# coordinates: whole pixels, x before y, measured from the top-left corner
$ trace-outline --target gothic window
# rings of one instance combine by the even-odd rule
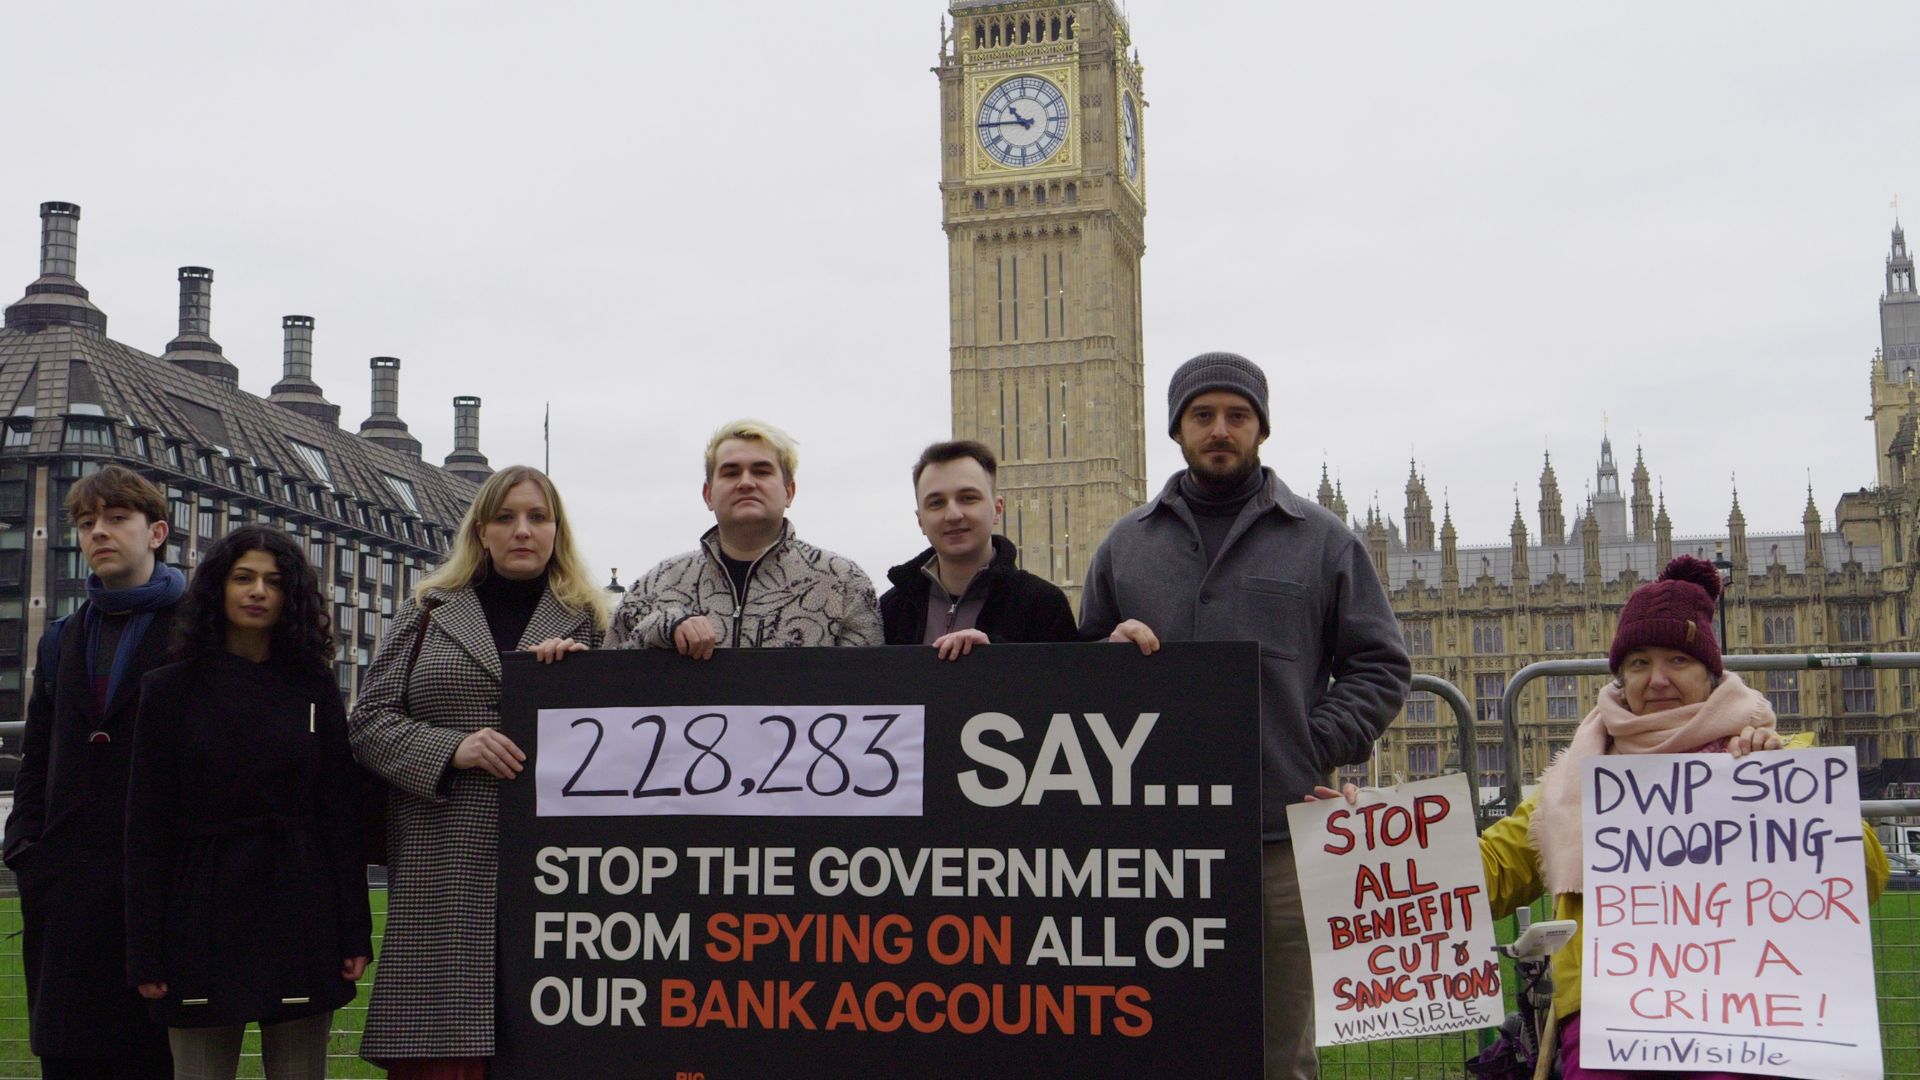
[[[1431,745],[1409,746],[1408,753],[1408,768],[1411,779],[1424,779],[1438,774],[1438,747]]]
[[[1006,338],[1005,302],[1004,291],[1004,258],[996,258],[995,288],[996,302],[997,336],[999,341],[1005,342]],[[1004,456],[1004,445],[1001,450]]]
[[[1841,670],[1842,712],[1849,714],[1871,714],[1877,709],[1875,672],[1869,668],[1846,668]]]
[[[1483,723],[1500,723],[1503,717],[1503,697],[1505,685],[1505,676],[1499,673],[1477,673],[1474,677],[1476,721]]]
[[[1001,32],[1000,23],[994,22],[991,28],[991,45],[995,47],[1000,45]]]
[[[1056,15],[1051,19],[1049,30],[1050,30],[1049,37],[1051,41],[1058,41],[1061,36],[1062,26],[1060,18]]]
[[[1574,631],[1573,618],[1569,616],[1555,616],[1546,618],[1543,627],[1543,649],[1547,652],[1574,652]]]
[[[1065,24],[1065,35],[1068,40],[1075,40],[1075,16],[1070,14],[1066,17]]]
[[[1796,642],[1794,613],[1790,610],[1768,612],[1763,617],[1763,644],[1792,644]]]
[[[1476,654],[1500,654],[1505,652],[1502,620],[1496,618],[1475,618],[1472,624],[1472,634],[1473,650]]]
[[[1065,192],[1065,201],[1067,205],[1077,205],[1077,184],[1070,182],[1066,185]]]
[[[984,210],[986,207],[985,193],[977,191],[973,193],[973,208],[976,210]]]
[[[1861,766],[1877,765],[1881,762],[1880,749],[1880,739],[1878,734],[1850,735],[1847,740],[1856,748],[1857,763]]]
[[[1428,619],[1401,620],[1401,629],[1406,649],[1410,656],[1432,656],[1434,648],[1433,628],[1432,621]]]
[[[1020,43],[1025,44],[1030,42],[1032,29],[1030,20],[1023,18],[1020,22]]]
[[[1046,205],[1047,199],[1047,192],[1045,186],[1036,186],[1033,190],[1033,198],[1035,205],[1040,206]]]
[[[1505,763],[1504,744],[1499,742],[1477,744],[1477,748],[1480,786],[1497,787],[1505,783]]]
[[[1547,715],[1549,720],[1568,720],[1577,719],[1581,716],[1578,696],[1578,678],[1571,675],[1548,675],[1547,680]]]
[[[975,23],[975,30],[974,40],[976,48],[984,47],[986,43],[986,30],[983,24]]]
[[[1061,457],[1068,457],[1068,422],[1067,418],[1068,384],[1063,377],[1060,386],[1060,410],[1059,417]]]
[[[1865,603],[1845,603],[1837,605],[1837,642],[1864,643],[1874,639],[1871,606]]]
[[[1766,695],[1776,714],[1782,716],[1798,715],[1800,711],[1799,671],[1768,671],[1766,675]]]
[[[1437,719],[1437,698],[1431,692],[1415,691],[1408,694],[1405,703],[1405,714],[1407,722],[1411,724],[1434,724]]]

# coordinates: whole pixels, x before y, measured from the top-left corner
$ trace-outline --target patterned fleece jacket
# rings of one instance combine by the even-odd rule
[[[872,646],[884,643],[874,588],[865,573],[849,559],[798,540],[790,522],[783,525],[782,537],[755,561],[748,574],[744,596],[737,596],[721,558],[717,526],[701,537],[701,549],[667,559],[649,571],[617,607],[605,646],[611,648],[674,648],[673,632],[682,620],[703,616],[712,622],[720,647],[749,648],[819,646]]]

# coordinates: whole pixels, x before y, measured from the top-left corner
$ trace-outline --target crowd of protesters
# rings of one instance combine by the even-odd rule
[[[169,531],[162,494],[134,471],[108,464],[72,485],[64,508],[91,568],[86,601],[39,642],[21,771],[1,853],[20,883],[32,1045],[47,1078],[233,1077],[245,1025],[259,1023],[268,1077],[322,1077],[332,1012],[350,1000],[372,954],[362,841],[363,776],[377,780],[388,872],[387,921],[359,1053],[403,1080],[485,1078],[494,1049],[494,925],[499,786],[523,772],[527,754],[498,729],[502,654],[529,650],[547,664],[584,649],[671,649],[697,662],[723,648],[921,646],[952,662],[997,643],[1124,641],[1150,655],[1165,641],[1254,640],[1260,644],[1264,938],[1265,1076],[1317,1076],[1312,981],[1285,806],[1318,792],[1337,767],[1364,761],[1401,706],[1411,673],[1396,619],[1363,544],[1345,522],[1291,490],[1259,457],[1273,426],[1263,370],[1237,354],[1207,353],[1181,366],[1168,385],[1167,426],[1187,462],[1150,501],[1117,522],[1092,559],[1077,621],[1062,590],[1023,569],[1004,535],[995,455],[977,441],[936,442],[911,467],[915,514],[928,548],[889,571],[883,596],[854,562],[801,539],[786,516],[797,492],[798,448],[778,427],[751,419],[722,425],[705,448],[703,497],[715,520],[692,551],[661,561],[612,609],[579,558],[576,536],[553,481],[529,466],[500,469],[479,488],[445,559],[395,612],[348,715],[330,675],[334,644],[318,578],[298,547],[274,528],[243,526],[212,544],[192,581],[156,559]],[[1487,872],[1501,896],[1576,893],[1528,843],[1524,816],[1534,808],[1535,835],[1565,795],[1549,787],[1514,826],[1496,829]],[[1630,670],[1612,710],[1625,716],[1741,694],[1733,675],[1703,691],[1681,669],[1697,648]],[[1686,728],[1679,742],[1709,750],[1773,748],[1779,738],[1725,721]],[[1583,727],[1582,753],[1641,752],[1603,725]],[[1646,620],[1615,667],[1669,641]],[[1644,686],[1679,687],[1674,703],[1634,698]],[[1641,609],[1687,587],[1662,580]]]

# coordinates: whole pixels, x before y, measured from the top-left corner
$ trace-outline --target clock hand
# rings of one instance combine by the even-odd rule
[[[1002,126],[1017,123],[1021,124],[1023,127],[1029,125],[1032,121],[1022,121],[1016,117],[1015,119],[994,121],[990,122],[981,122],[977,126],[983,128],[988,128]]]
[[[1030,128],[1034,121],[1032,118],[1026,118],[1021,116],[1015,107],[1009,106],[1009,111],[1012,115],[1014,120],[1020,124],[1023,128]]]

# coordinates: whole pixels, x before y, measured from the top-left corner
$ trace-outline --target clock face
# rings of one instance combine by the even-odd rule
[[[1025,75],[1010,78],[998,84],[982,100],[977,120],[977,130],[982,147],[998,162],[1009,167],[1025,167],[1041,164],[1053,156],[1066,140],[1069,126],[1069,108],[1065,96],[1053,82],[1039,76]]]
[[[1138,176],[1140,154],[1138,120],[1136,106],[1132,94],[1122,94],[1122,161],[1126,176],[1131,180],[1137,180]]]

